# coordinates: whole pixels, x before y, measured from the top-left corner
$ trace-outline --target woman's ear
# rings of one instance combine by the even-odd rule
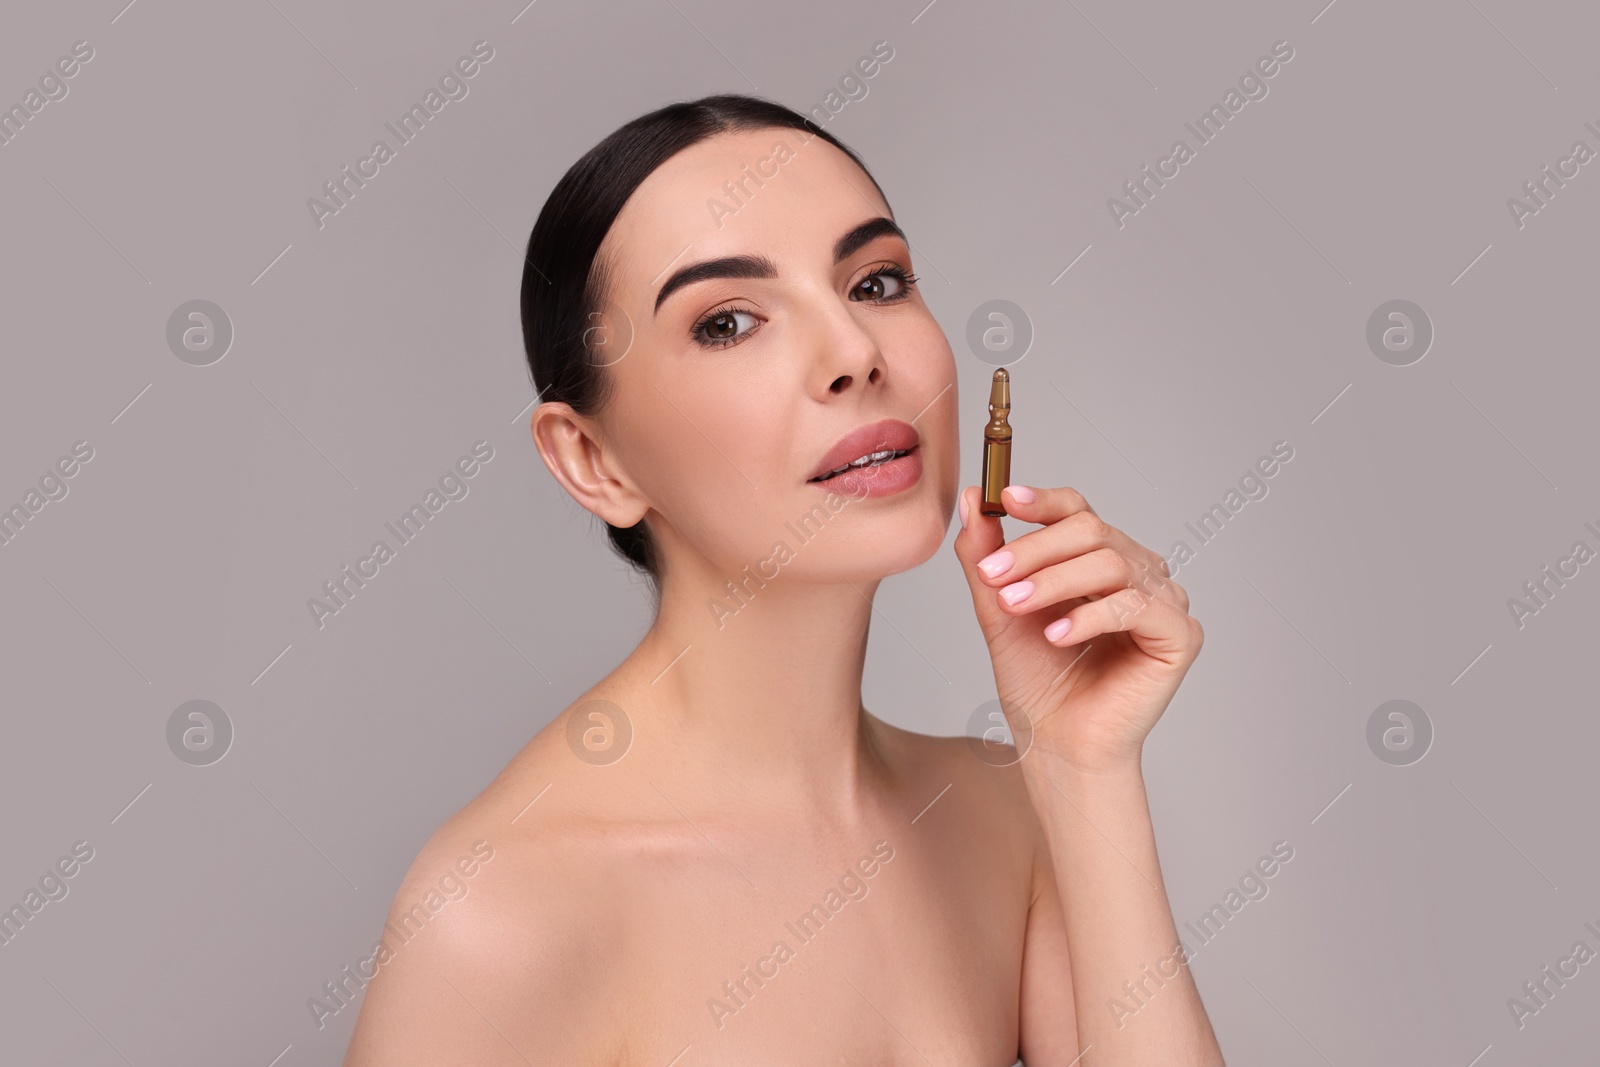
[[[531,418],[531,429],[537,450],[549,471],[580,505],[613,526],[627,529],[642,520],[650,505],[636,490],[615,456],[602,441],[593,420],[578,414],[566,402],[543,402],[536,407]]]

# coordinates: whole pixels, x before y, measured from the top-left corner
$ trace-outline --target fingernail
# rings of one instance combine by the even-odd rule
[[[1048,625],[1044,631],[1045,638],[1053,643],[1063,639],[1071,629],[1072,621],[1069,617],[1063,617]]]
[[[959,499],[959,513],[961,526],[964,531],[967,528],[968,516],[968,507],[966,493],[963,491]]]
[[[987,577],[995,578],[1007,572],[1014,565],[1014,554],[1008,549],[1001,549],[979,561],[977,565]]]
[[[999,591],[1001,595],[1009,605],[1014,606],[1029,597],[1034,590],[1034,583],[1029,579],[1006,586]]]
[[[1016,502],[1024,504],[1030,504],[1036,502],[1037,494],[1032,488],[1020,485],[1012,485],[1007,487],[1005,491],[1010,493]]]

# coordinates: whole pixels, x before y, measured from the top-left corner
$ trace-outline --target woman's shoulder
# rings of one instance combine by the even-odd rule
[[[622,924],[615,920],[627,908],[584,820],[576,818],[570,782],[563,789],[559,758],[543,730],[479,794],[438,826],[418,851],[393,898],[375,953],[378,975],[370,982],[347,1065],[429,1063],[425,1050],[449,1051],[452,1061],[477,1044],[485,1033],[499,1043],[498,1051],[485,1047],[472,1062],[499,1063],[502,1056],[516,1057],[483,1021],[517,1020],[508,1034],[597,1032],[596,1028],[574,1026],[607,1000],[602,991],[616,976],[607,968],[620,957]],[[572,1057],[597,1055],[600,1049],[570,1049]]]
[[[507,936],[531,926],[542,952],[551,946],[549,927],[569,924],[573,910],[602,899],[593,892],[593,882],[604,876],[601,852],[593,830],[606,811],[603,799],[591,783],[578,780],[571,774],[572,755],[558,733],[561,717],[537,733],[476,796],[442,823],[419,850],[396,895],[396,908],[436,883],[441,873],[458,868],[461,855],[484,854],[469,891],[483,902],[469,917],[463,908],[463,927],[468,921],[491,926],[504,949]]]
[[[979,832],[1001,834],[1030,848],[1043,843],[1042,834],[1021,772],[1020,761],[1027,756],[1010,743],[1000,744],[996,736],[980,737],[924,734],[876,720],[894,768],[912,802],[925,796],[929,802],[956,799]]]
[[[981,737],[927,734],[903,728],[873,717],[891,755],[908,773],[918,775],[941,774],[1013,797],[1026,796],[1019,765],[1022,757],[1008,738],[1003,744],[992,734]]]

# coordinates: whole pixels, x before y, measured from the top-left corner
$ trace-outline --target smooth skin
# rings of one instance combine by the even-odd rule
[[[908,242],[884,232],[835,261],[836,241],[889,210],[866,175],[835,147],[788,129],[725,133],[675,155],[639,186],[604,242],[612,403],[592,419],[552,401],[537,406],[530,427],[545,466],[582,508],[620,527],[646,518],[666,561],[659,612],[633,653],[535,735],[486,789],[431,836],[397,892],[375,978],[364,989],[346,1067],[832,1064],[1009,1066],[1019,1053],[1030,1067],[1223,1063],[1187,966],[1156,988],[1141,970],[1171,956],[1178,940],[1161,880],[1140,766],[1142,744],[1201,647],[1202,631],[1158,556],[1103,522],[1071,488],[1005,494],[1009,514],[1040,527],[1004,546],[999,519],[978,515],[976,486],[959,491],[955,357],[914,280]],[[943,544],[953,511],[968,519],[954,542],[1008,718],[1032,722],[1033,741],[1022,760],[1000,768],[977,757],[966,739],[916,735],[879,720],[861,705],[862,672],[877,583],[929,560]],[[820,533],[800,543],[792,529],[829,495],[808,480],[826,451],[849,430],[891,416],[919,429],[923,477],[905,492],[823,508]],[[662,282],[683,265],[740,253],[770,258],[776,277],[703,279],[654,304]],[[707,204],[783,142],[787,157],[734,215],[717,218]],[[427,896],[480,841],[494,852],[451,897]],[[1130,978],[1155,990],[1130,1017],[1107,1008]],[[1004,549],[1013,562],[990,577],[977,564]],[[1031,580],[1032,597],[1011,606],[1000,591]],[[1072,632],[1053,642],[1044,627],[1065,616]],[[391,932],[410,913],[414,932],[404,941]],[[725,583],[749,581],[741,606]]]

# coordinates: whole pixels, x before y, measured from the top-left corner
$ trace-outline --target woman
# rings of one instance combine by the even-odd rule
[[[999,519],[979,514],[977,486],[960,491],[954,355],[916,287],[909,246],[877,184],[850,150],[795,112],[755,97],[717,96],[663,108],[624,125],[575,164],[552,192],[531,234],[522,291],[525,344],[542,401],[531,418],[534,443],[550,472],[651,582],[656,618],[635,651],[532,739],[489,786],[429,839],[398,893],[346,1065],[859,1063],[1053,1067],[1129,1065],[1221,1064],[1220,1052],[1183,957],[1161,880],[1140,766],[1141,745],[1200,649],[1203,634],[1159,556],[1105,523],[1072,488],[1008,488],[1007,513],[1039,527],[1005,546]],[[1009,724],[1033,738],[1022,759],[975,759],[967,740],[912,734],[873,717],[860,702],[872,598],[881,579],[924,563],[942,544],[953,509],[963,522],[955,543]]]

